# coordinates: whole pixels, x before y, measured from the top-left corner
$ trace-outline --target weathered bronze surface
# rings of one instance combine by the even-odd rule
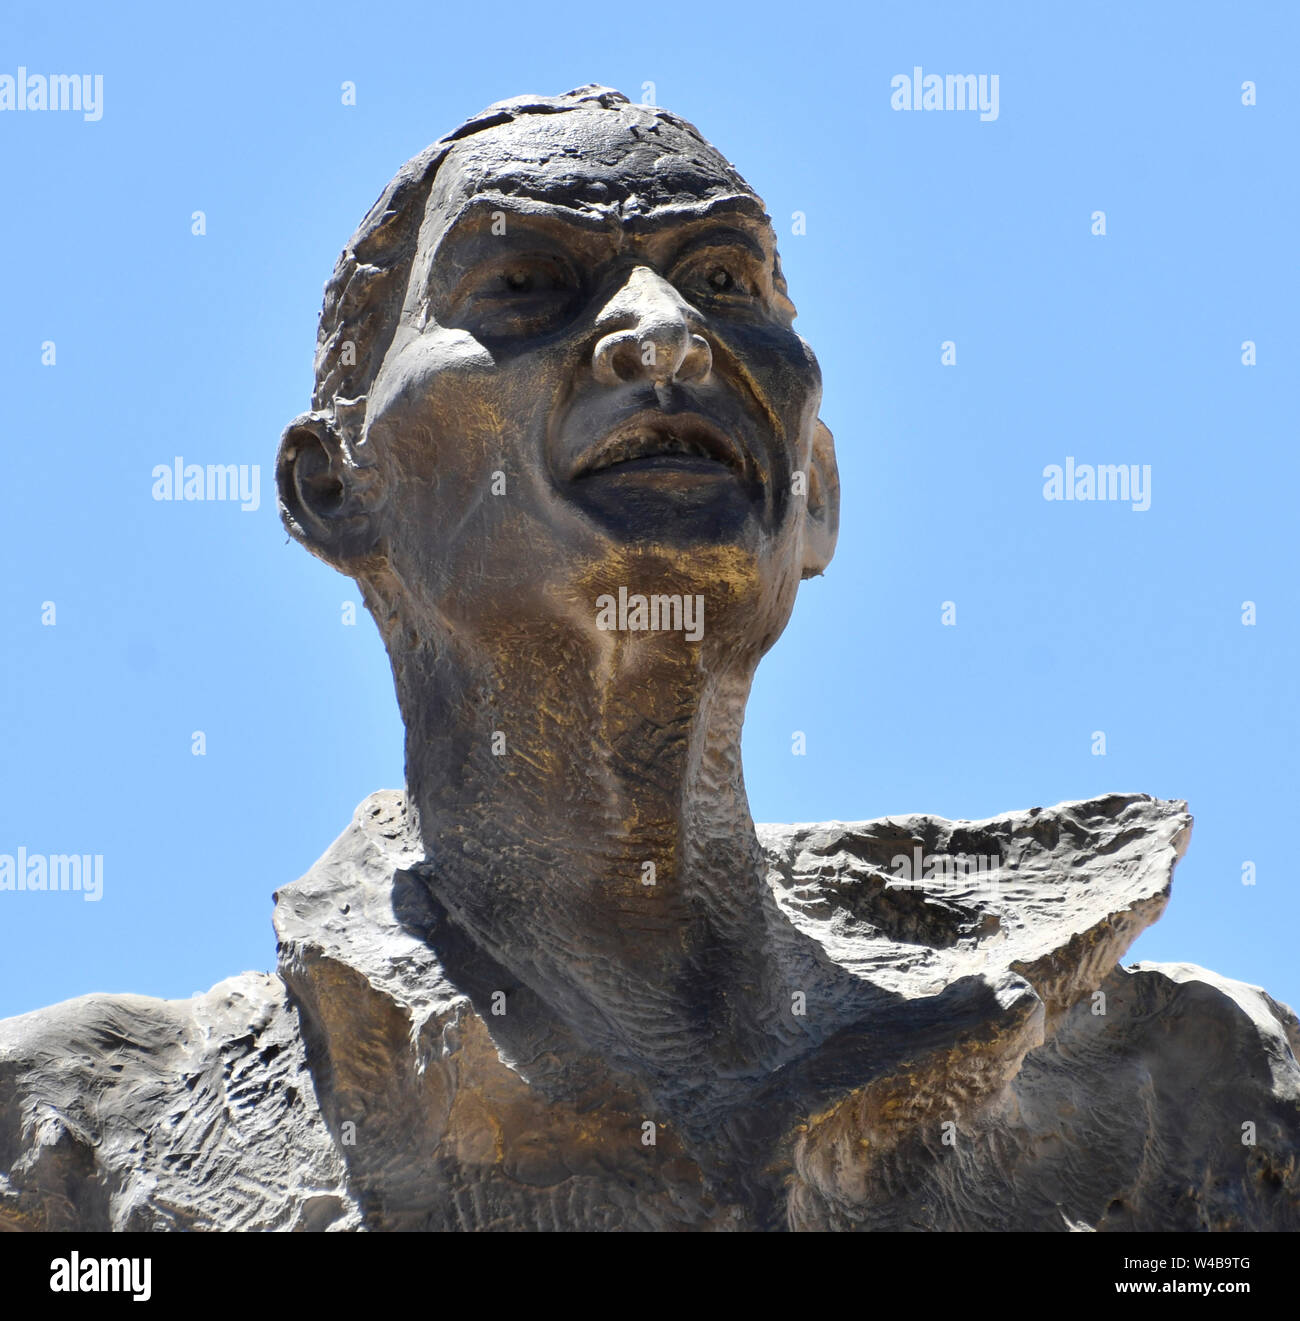
[[[1135,936],[1161,913],[1192,825],[1183,805],[1127,793],[965,823],[915,815],[877,822],[755,828],[739,756],[743,711],[757,664],[788,623],[800,581],[826,569],[835,545],[840,491],[815,356],[799,336],[764,205],[722,156],[677,116],[592,87],[494,105],[402,168],[349,243],[325,292],[312,408],[286,428],[276,466],[282,513],[294,538],[359,584],[388,650],[406,733],[407,791],[375,793],[312,871],[277,894],[279,975],[243,974],[188,1002],[96,995],[0,1024],[0,1228],[1172,1229],[1300,1228],[1300,1024],[1261,991],[1186,965],[1118,965]]]

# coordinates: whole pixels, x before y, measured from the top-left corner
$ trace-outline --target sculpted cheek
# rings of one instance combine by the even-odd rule
[[[795,336],[782,335],[773,338],[764,361],[772,382],[772,389],[798,412],[802,412],[811,400],[814,410],[820,401],[821,385],[820,369],[815,358],[802,340]]]
[[[475,433],[493,433],[498,429],[495,412],[487,402],[496,392],[497,369],[489,352],[467,332],[438,329],[412,335],[398,351],[390,352],[369,396],[366,427],[368,440],[402,466],[412,465],[417,469],[437,451],[447,450],[440,458],[454,464],[462,460],[468,448],[464,442]],[[445,442],[451,438],[458,443],[449,446]]]
[[[370,417],[372,421],[398,408],[435,408],[449,406],[451,399],[476,378],[493,375],[496,367],[491,355],[484,346],[465,331],[436,328],[411,335],[396,353],[391,350],[371,392]]]

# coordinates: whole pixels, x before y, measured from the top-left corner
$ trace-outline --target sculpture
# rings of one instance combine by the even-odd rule
[[[288,527],[308,548],[358,579],[390,652],[407,736],[408,785],[428,855],[438,858],[435,892],[467,932],[616,1056],[653,1053],[642,1019],[650,1002],[689,1030],[663,1049],[751,1062],[777,1047],[763,1024],[789,999],[758,845],[738,772],[744,701],[758,660],[786,625],[800,577],[821,572],[833,549],[838,497],[831,435],[816,421],[821,385],[815,360],[796,332],[763,206],[713,148],[675,117],[598,90],[487,115],[409,166],[372,211],[342,258],[327,295],[317,362],[316,411],[288,428],[277,470]],[[646,599],[644,628],[603,628],[619,594]],[[346,343],[356,345],[356,367],[339,366]],[[617,975],[594,980],[585,970],[597,962]]]
[[[754,668],[788,621],[800,580],[823,572],[835,548],[839,487],[815,358],[798,335],[763,203],[694,128],[666,112],[592,87],[494,105],[402,168],[347,247],[325,292],[312,409],[285,429],[276,471],[285,525],[308,549],[358,581],[388,649],[407,735],[407,793],[375,794],[313,872],[277,895],[280,977],[245,974],[188,1003],[93,996],[0,1025],[0,1087],[17,1155],[0,1188],[0,1223],[13,1227],[594,1228],[1070,1228],[1297,1227],[1298,1031],[1294,1015],[1259,992],[1182,966],[1116,966],[1133,937],[1160,914],[1191,826],[1183,806],[1128,794],[964,824],[924,817],[755,831],[740,774],[740,727]],[[1215,1097],[1187,1102],[1189,1058]],[[93,1086],[111,1052],[124,1077]]]

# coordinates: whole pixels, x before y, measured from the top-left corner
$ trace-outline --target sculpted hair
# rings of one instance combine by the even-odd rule
[[[334,417],[342,425],[364,408],[365,398],[396,332],[427,201],[437,170],[454,145],[468,136],[507,123],[525,114],[551,114],[595,106],[610,110],[631,104],[624,94],[593,84],[553,97],[521,97],[495,103],[406,162],[373,205],[340,256],[326,288],[317,339],[312,409]],[[706,149],[710,145],[693,125],[658,107],[644,107],[651,114],[696,138]]]

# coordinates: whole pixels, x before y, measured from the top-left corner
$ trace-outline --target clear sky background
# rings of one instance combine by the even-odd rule
[[[1300,1004],[1296,847],[1297,711],[1297,60],[1300,9],[1291,3],[578,5],[452,4],[69,5],[9,2],[0,23],[0,72],[102,73],[104,114],[0,112],[5,573],[0,582],[0,853],[102,853],[105,897],[0,893],[0,1016],[98,989],[184,997],[238,971],[274,967],[271,892],[312,865],[369,792],[402,784],[402,738],[387,661],[369,616],[341,622],[356,589],[285,538],[275,508],[271,466],[280,429],[308,404],[321,289],[344,242],[398,165],[493,99],[601,81],[694,121],[748,177],[773,214],[801,330],[820,356],[843,482],[842,541],[827,576],[804,585],[790,628],[760,670],[744,733],[747,783],[756,820],[860,819],[919,811],[969,819],[1122,789],[1188,800],[1197,824],[1166,915],[1129,957],[1194,961]],[[261,465],[261,508],[152,500],[152,467],[185,461]],[[923,71],[999,75],[999,117],[891,110],[891,78]],[[1151,465],[1151,507],[1045,501],[1043,467],[1076,462]]]

